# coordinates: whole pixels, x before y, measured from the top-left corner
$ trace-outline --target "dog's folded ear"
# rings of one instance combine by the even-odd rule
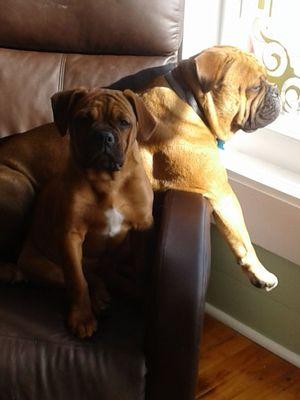
[[[194,65],[197,76],[198,81],[202,89],[203,93],[206,93],[216,87],[216,88],[221,85],[224,79],[227,72],[233,63],[235,61],[225,53],[220,50],[218,51],[206,51],[202,52],[194,57],[193,58]]]
[[[154,132],[157,126],[157,122],[154,116],[150,113],[141,97],[130,90],[126,89],[123,93],[126,98],[128,99],[132,106],[137,118],[138,124],[138,129],[137,140],[140,142],[145,142],[149,140]]]
[[[63,91],[55,93],[51,98],[52,109],[53,111],[54,122],[60,133],[63,137],[67,133],[69,122],[73,111],[75,106],[78,102],[81,99],[85,96],[87,92],[87,88],[79,88],[71,90]]]
[[[226,53],[221,51],[206,50],[186,60],[184,60],[174,69],[175,76],[177,75],[179,80],[183,82],[187,88],[191,90],[196,97],[200,97],[209,92],[215,87],[220,86],[227,72],[234,60],[229,57]]]

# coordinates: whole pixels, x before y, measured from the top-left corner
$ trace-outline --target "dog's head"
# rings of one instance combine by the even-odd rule
[[[70,137],[72,154],[76,161],[82,168],[111,171],[116,171],[121,168],[136,139],[140,141],[147,141],[156,127],[156,122],[145,106],[141,98],[130,90],[120,91],[105,89],[97,89],[89,90],[85,88],[80,88],[56,93],[51,97],[54,121],[61,135],[65,135],[69,131]]]
[[[219,139],[226,140],[239,129],[250,132],[267,125],[276,119],[280,111],[280,100],[277,87],[268,82],[264,66],[251,54],[230,46],[216,46],[206,50],[195,56],[180,63],[174,72],[175,76],[193,93],[199,106],[202,110],[207,123],[214,134]]]

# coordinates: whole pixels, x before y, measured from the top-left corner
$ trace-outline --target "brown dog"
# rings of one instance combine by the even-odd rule
[[[278,283],[276,276],[267,271],[258,260],[247,231],[239,203],[229,184],[226,171],[219,159],[217,140],[226,141],[239,129],[249,132],[266,125],[274,120],[280,112],[280,101],[277,88],[267,82],[265,68],[251,55],[232,47],[215,46],[180,64],[169,76],[157,79],[156,86],[144,93],[142,97],[148,108],[159,122],[154,135],[149,142],[141,145],[145,168],[155,190],[171,188],[201,193],[210,201],[217,226],[227,241],[243,270],[255,286],[269,290],[273,289]]]
[[[251,131],[264,126],[273,121],[278,115],[280,102],[276,88],[267,82],[265,68],[251,55],[232,47],[216,46],[180,63],[168,76],[158,78],[149,85],[150,89],[141,96],[158,122],[156,131],[149,141],[141,145],[145,168],[155,190],[163,190],[171,188],[202,193],[210,201],[217,224],[233,251],[239,263],[254,285],[270,290],[277,285],[277,278],[263,267],[256,256],[247,231],[239,203],[228,183],[226,171],[220,162],[217,147],[217,139],[227,140],[239,129]],[[20,227],[25,225],[25,220],[34,197],[34,193],[40,186],[63,166],[67,151],[51,124],[6,140],[0,147],[0,226],[5,234],[0,239],[0,256],[5,257],[5,249],[13,249],[16,237],[21,236]],[[1,269],[3,278],[12,279],[16,272],[6,264]]]
[[[52,101],[55,123],[62,135],[70,133],[70,155],[63,172],[46,184],[39,197],[31,230],[20,256],[18,264],[25,276],[31,280],[68,287],[71,303],[68,324],[72,332],[81,338],[91,336],[96,328],[96,321],[92,309],[97,313],[105,306],[108,296],[102,282],[94,275],[90,281],[92,285],[89,289],[85,277],[89,277],[101,261],[101,257],[105,251],[115,248],[125,237],[129,229],[144,230],[151,226],[153,194],[150,183],[144,171],[136,138],[143,140],[148,139],[153,129],[151,118],[139,97],[129,91],[121,92],[103,89],[90,91],[80,90],[61,92],[52,97]],[[94,290],[91,304],[89,290]],[[137,130],[137,119],[140,125]]]

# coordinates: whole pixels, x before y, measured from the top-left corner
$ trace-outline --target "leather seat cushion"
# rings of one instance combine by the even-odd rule
[[[18,285],[16,286],[0,286],[0,347],[2,352],[0,358],[0,400],[64,400],[68,399],[77,400],[103,399],[108,400],[137,400],[144,399],[145,377],[146,371],[143,347],[143,320],[141,310],[130,305],[116,303],[112,305],[110,315],[99,321],[98,332],[89,340],[79,340],[70,335],[65,327],[66,301],[64,291]]]

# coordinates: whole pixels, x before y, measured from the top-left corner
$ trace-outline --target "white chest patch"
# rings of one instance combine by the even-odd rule
[[[120,232],[124,218],[122,214],[117,210],[114,208],[110,208],[112,209],[108,209],[105,213],[107,225],[103,233],[111,237],[115,236],[116,235]]]

